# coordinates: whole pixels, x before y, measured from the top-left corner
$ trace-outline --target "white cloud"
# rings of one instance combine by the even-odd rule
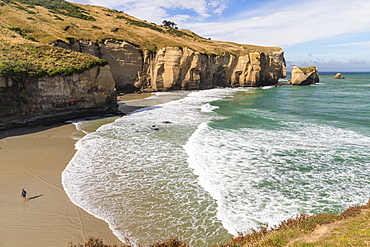
[[[71,0],[74,2],[102,6],[123,11],[138,18],[152,22],[161,23],[163,19],[170,18],[174,21],[178,17],[178,21],[186,21],[192,18],[199,20],[206,18],[214,14],[221,14],[227,7],[227,2],[230,0],[109,0],[105,1],[97,0]],[[172,10],[189,10],[192,12],[192,16],[180,15],[176,15],[170,16],[169,12]]]
[[[266,8],[254,10],[255,15],[250,9],[245,11],[245,18],[240,18],[241,14],[237,15],[239,19],[228,21],[208,23],[199,23],[185,24],[186,27],[206,37],[211,37],[217,40],[225,40],[234,41],[240,43],[246,43],[263,45],[282,46],[282,47],[314,40],[318,40],[339,35],[366,31],[370,31],[370,3],[366,0],[311,0],[307,1],[293,2],[289,5],[274,5],[275,8]]]
[[[299,62],[287,61],[287,66],[288,70],[294,66],[303,67],[312,66],[316,66],[319,70],[320,71],[328,71],[332,72],[337,71],[370,71],[370,61],[368,60],[361,59],[357,58],[353,58],[346,61],[344,61],[333,59],[328,60],[328,61],[320,59],[303,61]]]
[[[354,59],[350,59],[349,62],[349,63],[358,65],[361,64],[368,64],[368,61],[363,59],[357,58],[352,58]]]
[[[366,46],[370,47],[370,41],[363,41],[361,42],[353,42],[340,44],[336,44],[330,45],[334,47],[349,46]]]

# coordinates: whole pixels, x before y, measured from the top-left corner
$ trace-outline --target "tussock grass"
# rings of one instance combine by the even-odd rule
[[[281,50],[280,48],[272,47],[264,47],[249,45],[242,45],[229,42],[214,41],[200,36],[188,30],[174,29],[141,20],[128,15],[123,12],[97,6],[93,6],[70,3],[60,0],[0,0],[0,4],[3,5],[0,11],[0,27],[15,26],[24,31],[24,34],[44,44],[49,44],[57,40],[66,40],[66,36],[79,40],[88,40],[93,41],[111,38],[127,41],[139,47],[144,50],[156,51],[161,48],[170,46],[175,47],[188,47],[198,52],[219,55],[225,53],[231,53],[239,55],[243,55],[253,51],[268,51]]]
[[[60,75],[70,75],[76,73],[80,73],[95,66],[103,66],[107,64],[107,62],[90,55],[77,52],[70,51],[63,49],[33,42],[14,42],[0,38],[0,76],[25,77],[31,77],[36,78],[47,75],[51,76]]]
[[[339,215],[333,215],[329,213],[321,214],[310,216],[306,214],[302,214],[294,218],[281,222],[280,225],[269,228],[268,226],[263,227],[257,231],[253,230],[248,234],[241,233],[230,242],[226,244],[219,245],[216,247],[267,247],[292,246],[297,247],[320,246],[324,247],[335,246],[369,246],[370,242],[370,199],[366,205],[350,207],[344,211]],[[312,235],[316,231],[321,232],[314,239]],[[323,230],[319,228],[323,226],[327,227]]]
[[[306,247],[332,247],[355,246],[370,246],[370,199],[366,205],[350,207],[344,211],[339,215],[333,215],[329,213],[321,214],[310,216],[304,213],[301,214],[296,217],[283,221],[277,226],[271,227],[265,226],[260,228],[258,231],[251,229],[251,233],[245,234],[241,233],[228,243],[212,246],[215,247]],[[190,246],[176,237],[162,243],[157,243],[147,246],[152,247],[188,247]],[[71,245],[71,247],[111,247],[107,245],[104,245],[102,240],[98,238],[91,238],[83,245]],[[131,247],[131,244],[125,245],[125,244],[120,247]]]
[[[263,47],[248,45],[242,45],[229,42],[212,41],[202,37],[188,30],[179,30],[146,22],[128,15],[123,12],[97,6],[93,6],[70,3],[63,0],[0,0],[0,76],[4,76],[37,77],[45,75],[69,75],[73,73],[79,73],[96,65],[105,65],[104,61],[88,55],[56,48],[47,45],[59,40],[70,44],[72,40],[89,40],[95,43],[103,42],[108,39],[113,39],[125,41],[143,50],[155,52],[164,47],[188,47],[201,53],[218,55],[228,53],[238,56],[246,54],[252,51],[273,51],[282,49],[274,47]]]

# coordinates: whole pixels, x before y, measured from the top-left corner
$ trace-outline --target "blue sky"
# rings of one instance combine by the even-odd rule
[[[204,37],[222,41],[230,41],[238,43],[268,46],[276,46],[284,48],[288,72],[293,65],[303,67],[313,65],[321,71],[343,72],[348,71],[370,71],[370,0],[250,0],[133,0],[71,0],[71,2],[103,6],[125,12],[140,19],[160,24],[164,19],[174,21],[180,29],[189,29]]]

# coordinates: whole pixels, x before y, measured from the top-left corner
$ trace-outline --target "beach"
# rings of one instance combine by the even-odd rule
[[[0,166],[0,246],[4,247],[11,246],[70,246],[70,241],[74,244],[83,243],[89,236],[102,237],[105,242],[111,244],[120,244],[119,240],[114,236],[106,223],[90,215],[78,207],[71,203],[61,184],[61,173],[75,153],[74,145],[76,141],[71,138],[71,134],[76,130],[73,124],[48,128],[36,127],[3,131],[8,137],[2,138],[0,144],[1,161]],[[27,191],[27,200],[23,201],[20,195],[22,188]]]
[[[0,247],[17,246],[70,246],[70,243],[76,244],[85,242],[88,237],[101,237],[105,244],[117,244],[121,243],[109,228],[107,223],[94,217],[72,203],[66,194],[61,183],[61,174],[75,153],[74,146],[76,142],[71,136],[77,130],[73,124],[55,125],[56,126],[24,128],[0,131],[0,243]],[[133,96],[120,96],[121,100],[130,100],[150,96],[146,94],[137,94]],[[23,201],[20,194],[23,188],[27,191],[27,201]]]

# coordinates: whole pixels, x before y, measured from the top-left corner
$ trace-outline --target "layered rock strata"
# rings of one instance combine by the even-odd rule
[[[280,49],[268,52],[261,52],[255,51],[242,56],[235,56],[230,54],[216,55],[201,54],[188,48],[170,47],[162,48],[157,52],[143,51],[136,47],[124,41],[107,40],[102,43],[97,44],[87,41],[72,41],[69,45],[61,41],[55,42],[53,45],[69,49],[94,55],[107,60],[110,66],[112,75],[115,81],[118,92],[145,91],[156,91],[186,89],[205,89],[217,87],[261,86],[277,84],[278,79],[286,76],[286,69],[283,51]]]
[[[305,68],[301,68],[293,65],[291,75],[291,79],[290,84],[297,85],[309,85],[314,84],[319,82],[319,77],[317,68],[314,66],[307,67]]]
[[[116,107],[116,96],[115,83],[110,71],[109,65],[102,67],[95,67],[86,71],[81,74],[77,74],[70,76],[43,77],[38,79],[25,78],[19,79],[4,77],[0,77],[0,129],[24,126],[28,125],[52,123],[77,117],[96,115],[113,111]]]

